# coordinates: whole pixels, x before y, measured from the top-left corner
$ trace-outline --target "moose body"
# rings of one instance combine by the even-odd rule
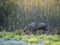
[[[32,33],[38,30],[42,30],[41,29],[45,32],[46,32],[46,24],[44,23],[39,23],[33,22],[31,23],[26,26],[25,25],[24,32],[26,32],[28,30],[32,32]]]

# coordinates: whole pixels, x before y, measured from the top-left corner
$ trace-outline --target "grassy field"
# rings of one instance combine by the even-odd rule
[[[4,32],[0,32],[0,37],[1,37],[5,40],[10,40],[8,39],[13,38],[18,41],[19,40],[20,40],[31,43],[37,43],[41,40],[43,40],[43,44],[46,45],[60,45],[60,35],[45,35],[47,34],[39,35],[32,35],[34,34],[28,35],[24,34],[18,35],[12,32],[8,32],[2,31]]]

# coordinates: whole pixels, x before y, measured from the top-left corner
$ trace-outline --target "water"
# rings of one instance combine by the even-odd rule
[[[12,38],[11,39],[6,41],[2,38],[0,38],[0,45],[43,45],[43,41],[42,40],[37,43],[28,43],[21,40],[17,41]]]

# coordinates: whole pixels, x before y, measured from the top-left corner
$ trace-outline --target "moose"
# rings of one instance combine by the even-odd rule
[[[39,23],[33,22],[31,23],[26,26],[25,25],[24,32],[25,32],[29,30],[29,32],[33,32],[32,33],[37,31],[38,30],[43,30],[45,34],[47,29],[46,28],[46,24],[44,23]]]

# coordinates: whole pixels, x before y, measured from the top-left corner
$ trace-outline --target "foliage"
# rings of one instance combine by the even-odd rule
[[[14,39],[17,40],[23,39],[22,38],[22,37],[18,35],[14,35]]]
[[[2,32],[0,32],[0,37],[2,37]]]
[[[60,6],[60,1],[58,0],[47,0],[49,1],[45,0],[29,0],[31,1],[27,0],[22,0],[24,1],[20,0],[16,0],[18,1],[14,0],[13,1],[11,0],[0,0],[0,25],[1,27],[0,28],[2,31],[4,30],[9,31],[14,31],[18,29],[24,28],[24,26],[34,21],[37,22],[44,22],[48,25],[50,25],[48,26],[52,29],[50,30],[55,30],[53,29],[56,28],[60,27],[60,20],[59,22],[60,18],[60,8],[59,4]],[[52,31],[52,32],[53,32],[54,31]],[[2,29],[3,29],[3,30],[2,30]]]
[[[28,42],[33,43],[37,43],[39,40],[36,38],[30,38],[28,41]]]
[[[18,41],[19,40],[20,40],[31,43],[37,43],[41,40],[42,40],[44,44],[50,44],[48,43],[52,44],[55,44],[56,41],[56,43],[60,42],[60,35],[45,35],[47,34],[41,35],[32,35],[34,34],[30,35],[17,35],[11,32],[7,32],[3,31],[4,32],[0,32],[0,37],[1,37],[6,40],[10,40],[8,39],[13,38]]]
[[[11,32],[7,32],[3,31],[4,32],[0,32],[0,37],[5,38],[3,39],[8,40],[14,36],[15,35]]]

